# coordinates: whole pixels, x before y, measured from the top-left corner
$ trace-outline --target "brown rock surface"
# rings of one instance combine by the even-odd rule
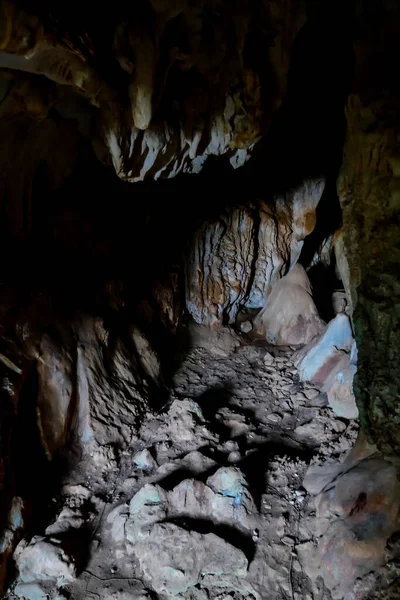
[[[261,202],[253,208],[237,207],[223,214],[216,221],[206,223],[197,231],[192,241],[186,268],[186,299],[187,309],[198,324],[217,325],[224,321],[233,323],[240,308],[261,308],[272,284],[278,281],[287,268],[296,264],[306,236],[312,231],[315,224],[315,212],[326,183],[323,179],[304,182],[295,190],[289,192],[283,197],[274,198],[271,203]],[[314,322],[313,335],[319,332],[321,323],[314,308]],[[304,334],[300,338],[300,343],[304,343]],[[308,333],[307,342],[312,334]]]

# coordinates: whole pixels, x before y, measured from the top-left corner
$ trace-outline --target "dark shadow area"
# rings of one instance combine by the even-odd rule
[[[287,456],[291,458],[299,458],[308,464],[315,453],[315,449],[307,446],[293,439],[283,431],[272,432],[268,441],[261,443],[249,444],[245,433],[233,438],[228,426],[216,416],[219,410],[228,407],[232,412],[254,421],[254,414],[252,410],[236,406],[231,401],[231,389],[222,387],[218,387],[208,390],[196,399],[202,410],[211,430],[219,436],[221,442],[232,440],[237,443],[240,453],[244,458],[235,463],[244,473],[249,483],[249,489],[259,510],[261,506],[261,497],[265,489],[265,474],[268,469],[268,461],[275,456]],[[200,475],[196,474],[196,479],[204,481],[220,466],[234,466],[228,460],[228,453],[212,451],[208,448],[202,448],[201,452],[206,456],[218,462],[218,466]],[[171,489],[186,478],[192,478],[193,474],[187,469],[183,469],[169,475],[159,483],[163,486],[167,485],[167,489]]]
[[[268,467],[269,460],[276,456],[287,456],[293,459],[299,458],[308,464],[315,453],[315,451],[300,444],[295,442],[289,443],[289,440],[285,440],[282,435],[282,440],[270,442],[268,441],[261,444],[247,447],[252,452],[238,464],[245,475],[249,484],[249,488],[259,511],[261,508],[262,495],[265,491],[267,483],[265,475]]]
[[[254,420],[254,411],[243,407],[239,407],[231,402],[232,394],[232,390],[226,385],[224,386],[217,386],[208,390],[195,399],[201,408],[204,416],[210,424],[212,430],[217,433],[221,441],[223,442],[229,439],[238,440],[238,437],[232,437],[230,429],[223,421],[222,417],[218,417],[218,411],[226,407],[234,414],[240,414],[250,421]]]
[[[54,515],[55,506],[52,500],[59,492],[62,479],[67,469],[67,465],[59,458],[55,458],[52,462],[48,459],[42,445],[39,427],[37,423],[37,404],[38,384],[36,368],[33,367],[20,392],[18,414],[12,436],[11,468],[15,479],[15,494],[23,499],[25,512],[24,519],[26,523],[28,536],[42,533]]]
[[[325,265],[320,262],[309,269],[307,273],[311,283],[313,292],[313,299],[320,315],[325,322],[328,322],[335,317],[335,314],[333,306],[333,294],[337,291],[343,290],[343,284],[340,279],[337,278],[334,263],[330,265]]]
[[[244,553],[249,562],[251,562],[255,554],[255,544],[250,535],[230,525],[222,524],[217,524],[210,520],[206,519],[182,517],[174,518],[163,522],[172,523],[190,531],[194,531],[203,535],[212,533],[224,540],[231,545]]]
[[[351,39],[353,22],[353,7],[351,2],[309,2],[309,19],[297,36],[294,42],[285,98],[267,134],[259,144],[253,157],[242,170],[244,175],[248,175],[257,194],[262,195],[267,188],[276,194],[294,188],[306,178],[326,176],[329,189],[333,190],[341,162],[345,128],[344,107],[353,72],[353,51]],[[337,199],[331,199],[333,206],[324,205],[328,212],[337,210]]]
[[[74,558],[74,562],[78,576],[82,573],[89,562],[91,551],[92,532],[91,528],[87,526],[79,529],[70,529],[66,534],[58,534],[53,536],[59,540],[62,547],[68,556],[72,556]]]
[[[316,219],[317,225],[313,232],[306,237],[304,243],[299,261],[306,269],[309,266],[316,254],[320,251],[323,244],[331,235],[341,227],[342,223],[342,213],[336,189],[336,175],[328,183],[323,193],[316,210]]]
[[[204,416],[209,422],[213,422],[216,414],[218,410],[224,407],[229,406],[231,402],[232,392],[230,388],[225,386],[217,386],[208,390],[202,394],[196,399],[202,410]]]
[[[169,474],[164,478],[156,482],[158,486],[159,484],[164,490],[170,491],[179,484],[186,479],[191,479],[195,477],[198,480],[202,480],[212,474],[215,469],[213,469],[209,472],[203,473],[199,475],[198,473],[194,474],[190,469],[186,468],[180,468],[175,471]]]

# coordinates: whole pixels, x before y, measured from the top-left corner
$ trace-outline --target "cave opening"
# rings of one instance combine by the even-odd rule
[[[3,259],[0,292],[0,596],[8,599],[201,600],[383,600],[396,597],[399,589],[399,392],[398,180],[400,16],[398,4],[389,0],[307,1],[144,0],[103,5],[0,0],[0,243]]]

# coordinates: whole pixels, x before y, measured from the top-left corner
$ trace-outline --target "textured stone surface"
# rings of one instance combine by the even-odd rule
[[[216,585],[220,587],[238,585],[236,579],[244,576],[247,570],[247,560],[244,554],[213,533],[205,534],[179,526],[169,521],[190,518],[193,527],[203,522],[214,524],[228,524],[233,527],[240,526],[251,530],[252,526],[248,521],[248,514],[255,511],[243,474],[237,468],[221,469],[205,484],[196,480],[184,480],[169,493],[159,486],[147,484],[142,487],[131,500],[129,506],[129,519],[121,511],[115,512],[107,519],[112,525],[112,534],[114,542],[121,543],[126,534],[128,552],[135,554],[145,581],[149,581],[153,589],[170,597],[187,593],[188,589],[197,584],[206,588]],[[206,579],[211,576],[217,576],[214,582]]]
[[[12,8],[7,0],[0,4],[2,20],[0,65],[44,75],[60,84],[68,85],[86,97],[98,108],[99,122],[97,137],[102,139],[103,148],[98,153],[103,157],[107,154],[119,176],[130,181],[140,180],[149,175],[153,177],[174,177],[178,172],[199,173],[208,157],[226,154],[234,168],[243,165],[256,141],[265,133],[284,95],[293,39],[304,22],[305,6],[303,2],[291,2],[290,10],[280,2],[236,2],[232,4],[179,1],[167,5],[154,1],[141,4],[138,9],[133,7],[122,14],[112,9],[108,19],[99,14],[98,26],[102,34],[103,47],[98,44],[99,32],[92,20],[89,32],[76,21],[74,35],[44,27],[40,18]],[[114,74],[95,70],[93,58],[97,51],[113,65]],[[57,9],[52,9],[53,22],[57,22]],[[30,37],[25,34],[27,27],[35,33]],[[263,51],[264,61],[259,60],[260,47]]]
[[[339,370],[334,373],[333,380],[329,382],[329,387],[327,391],[328,402],[331,407],[338,416],[349,419],[356,419],[358,416],[358,409],[356,405],[353,387],[353,380],[358,368],[355,365],[347,364],[344,368]]]
[[[71,581],[75,578],[75,568],[72,560],[64,551],[61,547],[48,542],[39,537],[32,539],[28,545],[23,541],[17,549],[15,556],[20,578],[22,582],[26,583],[33,582],[45,582],[51,580],[58,581],[60,586]]]
[[[270,203],[261,202],[251,210],[247,207],[238,207],[222,214],[217,220],[204,224],[197,232],[193,239],[186,265],[186,297],[187,309],[196,322],[212,326],[224,321],[233,323],[238,311],[242,307],[261,308],[271,285],[285,274],[288,268],[295,265],[299,257],[306,236],[313,231],[316,220],[315,211],[324,189],[325,182],[322,178],[302,183],[298,188],[289,192],[283,197],[273,198]]]
[[[185,593],[190,587],[194,586],[209,575],[218,575],[221,581],[229,575],[240,578],[245,575],[248,563],[244,554],[239,550],[228,544],[213,534],[201,534],[194,531],[190,532],[172,524],[155,524],[147,538],[135,545],[135,552],[145,579],[151,581],[152,586],[159,594],[163,593],[170,597]]]
[[[325,328],[322,334],[296,353],[295,358],[295,363],[299,370],[300,378],[304,381],[310,381],[322,391],[327,394],[329,404],[338,416],[349,419],[357,418],[358,414],[353,387],[354,376],[357,371],[357,348],[354,340],[349,317],[344,313],[339,313]]]
[[[45,594],[52,600],[69,593],[80,598],[97,594],[101,600],[152,598],[155,585],[166,598],[174,597],[189,600],[211,600],[230,597],[235,600],[261,599],[282,600],[289,590],[288,575],[293,564],[293,589],[296,600],[306,598],[312,587],[321,592],[321,582],[307,576],[311,572],[295,562],[294,553],[314,536],[312,510],[301,484],[310,454],[319,465],[334,452],[339,456],[352,445],[357,424],[346,426],[323,407],[315,407],[315,388],[299,381],[288,351],[276,347],[267,354],[262,346],[232,344],[233,332],[222,328],[217,337],[226,354],[215,355],[208,347],[192,346],[175,374],[170,404],[153,414],[148,410],[147,417],[128,446],[117,448],[112,444],[90,445],[90,453],[79,455],[78,468],[66,474],[56,502],[52,502],[53,495],[44,496],[46,525],[43,529],[45,543],[55,545],[59,539],[67,555],[75,558],[77,577],[66,589],[57,590],[57,580],[33,581],[28,588],[20,578],[16,580],[20,594]],[[87,538],[95,533],[89,546],[90,556],[86,556]],[[209,556],[219,572],[209,571]],[[148,465],[150,456],[154,459],[151,469],[137,467]],[[16,509],[13,522],[21,523]],[[229,340],[223,344],[223,333]],[[297,426],[304,423],[303,432]]]
[[[306,344],[323,331],[325,325],[319,315],[312,297],[311,285],[304,268],[297,263],[288,274],[274,284],[265,299],[264,307],[257,316],[254,322],[254,328],[257,336],[265,338],[269,343],[277,345],[299,345]]]
[[[331,488],[321,494],[317,499],[317,517],[332,521],[321,538],[320,547],[322,572],[326,585],[332,592],[334,598],[342,598],[352,587],[356,579],[381,566],[385,560],[385,549],[387,538],[399,527],[398,516],[400,497],[400,486],[396,476],[396,467],[380,459],[371,458],[360,462],[354,468],[340,476]]]
[[[346,314],[341,313],[334,318],[325,328],[321,335],[298,352],[295,357],[295,363],[299,370],[300,377],[305,381],[309,381],[323,387],[332,371],[341,360],[345,352],[350,360],[350,352],[354,341],[350,321]]]
[[[131,362],[138,360],[142,366],[143,381],[158,377],[156,357],[141,334],[134,327],[130,332],[131,341],[137,353],[137,359],[129,354],[125,345],[120,341],[116,344],[113,355],[107,364],[104,359],[103,349],[107,342],[108,333],[101,321],[85,317],[75,322],[76,334],[75,339],[64,332],[60,331],[60,336],[65,336],[62,344],[43,336],[39,347],[40,357],[37,363],[39,383],[39,414],[42,442],[50,458],[73,434],[83,449],[92,443],[108,444],[123,434],[127,443],[132,432],[132,428],[139,413],[136,404],[140,397],[141,377],[132,373]],[[110,379],[106,372],[114,372],[114,378]],[[121,425],[121,416],[124,415],[125,429]],[[125,389],[125,393],[121,397],[121,389]]]
[[[208,478],[206,484],[196,480],[185,480],[173,489],[169,497],[170,512],[171,516],[188,517],[209,520],[216,524],[224,524],[237,527],[251,533],[256,525],[253,516],[256,512],[254,501],[249,491],[247,482],[242,472],[237,468],[221,468],[212,476]]]
[[[394,2],[384,4],[377,2],[374,10],[364,12],[355,43],[355,75],[346,108],[347,132],[341,174],[337,185],[343,212],[343,255],[349,275],[347,284],[354,309],[353,320],[359,353],[358,372],[355,378],[355,390],[361,420],[374,441],[387,453],[400,451],[400,409],[398,375],[400,367],[399,333],[400,319],[400,301],[399,266],[400,258],[399,197],[399,166],[400,104],[397,73],[400,65],[400,17],[398,4]]]
[[[313,494],[317,517],[316,530],[319,540],[318,548],[320,572],[334,599],[350,598],[356,580],[363,577],[368,573],[378,570],[387,560],[387,540],[394,532],[399,531],[400,485],[395,464],[383,459],[376,447],[370,444],[364,432],[360,431],[356,444],[342,462],[331,462],[324,465],[311,465],[308,469],[303,483],[308,492]],[[367,597],[355,595],[361,598]]]

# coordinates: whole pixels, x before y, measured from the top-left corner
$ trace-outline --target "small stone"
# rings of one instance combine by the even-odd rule
[[[145,449],[139,452],[134,456],[133,461],[136,467],[140,470],[151,472],[156,466],[156,463],[148,449]]]
[[[241,456],[240,452],[236,451],[234,451],[229,454],[227,459],[229,463],[235,463],[241,460]]]
[[[228,452],[231,452],[238,451],[239,448],[238,443],[232,440],[228,440],[224,445],[224,450]]]
[[[292,383],[290,383],[282,385],[281,389],[284,391],[291,392],[295,391],[296,390],[292,388],[295,388]]]
[[[265,355],[263,360],[265,365],[271,365],[274,363],[274,359],[273,355],[268,352]]]
[[[301,565],[300,564],[298,560],[293,560],[292,566],[293,570],[297,573],[301,573],[302,571]]]
[[[281,422],[282,418],[279,414],[275,413],[271,413],[267,415],[266,419],[274,423],[278,423]]]
[[[245,333],[249,333],[252,329],[253,327],[251,322],[249,321],[245,321],[241,323],[239,327],[241,332]]]
[[[305,388],[303,391],[304,396],[309,400],[312,400],[318,396],[320,392],[317,389],[313,388]]]
[[[292,537],[288,536],[284,536],[281,541],[282,541],[283,544],[289,546],[294,546],[295,542],[295,541]]]

